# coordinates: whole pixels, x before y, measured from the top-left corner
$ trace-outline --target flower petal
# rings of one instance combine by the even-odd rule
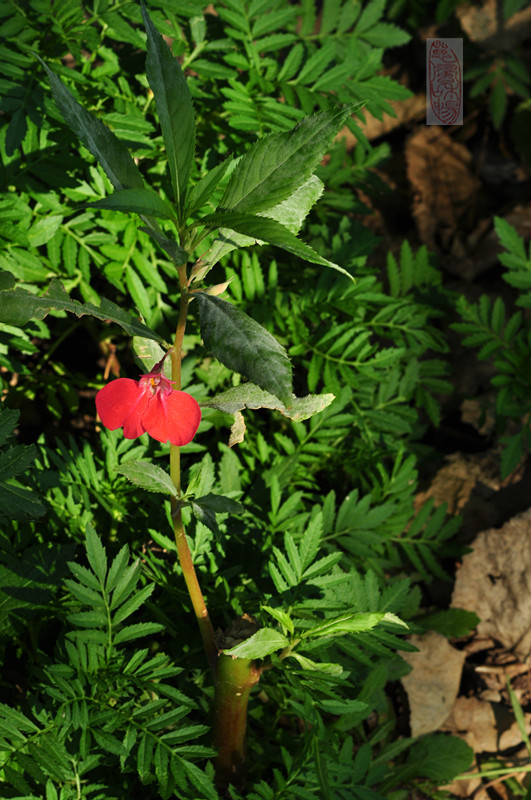
[[[104,386],[96,395],[96,406],[98,414],[104,426],[110,430],[114,430],[123,426],[125,438],[133,439],[141,435],[146,431],[142,423],[142,417],[147,407],[151,396],[147,387],[141,387],[138,382],[125,378],[119,378]]]
[[[201,419],[201,410],[196,400],[186,392],[178,391],[174,391],[166,395],[162,392],[158,392],[150,398],[147,408],[142,417],[142,424],[150,436],[159,441],[164,443],[168,441],[174,445],[183,446],[189,443],[195,435]]]
[[[136,399],[128,411],[123,426],[124,437],[128,439],[133,439],[143,434],[146,430],[143,421],[143,417],[150,401],[151,395],[149,389],[140,389]]]
[[[105,385],[96,395],[95,399],[97,412],[104,426],[110,430],[114,430],[120,427],[122,427],[133,405],[137,399],[140,391],[138,383],[136,381],[126,378],[120,378]]]

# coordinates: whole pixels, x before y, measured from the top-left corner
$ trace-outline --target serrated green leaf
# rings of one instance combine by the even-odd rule
[[[79,317],[89,315],[101,320],[109,320],[118,324],[130,335],[152,339],[169,347],[160,336],[137,320],[110,300],[102,298],[99,307],[89,303],[82,304],[78,301],[70,299],[61,281],[53,279],[45,295],[38,296],[22,289],[13,289],[8,291],[0,292],[0,321],[8,324],[22,326],[32,319],[44,319],[52,309],[68,311]]]
[[[86,529],[85,544],[88,560],[91,568],[101,584],[104,584],[107,571],[107,560],[105,550],[94,528],[89,524]]]
[[[99,606],[104,607],[104,599],[102,596],[101,591],[96,591],[82,584],[67,578],[64,583],[64,585],[75,598],[88,605],[90,605],[97,609]]]
[[[86,586],[99,592],[101,592],[101,587],[94,573],[86,567],[75,562],[69,562],[68,567],[78,582],[79,582]]]
[[[250,239],[248,243],[243,243],[241,239],[231,239],[230,232],[221,236],[226,243],[240,247],[252,244],[268,243],[283,249],[309,262],[330,267],[353,279],[349,272],[338,265],[319,255],[315,250],[300,239],[281,223],[269,217],[246,214],[216,213],[200,219],[197,223],[213,229],[227,229]],[[206,261],[211,264],[211,254],[207,254]]]
[[[34,445],[22,446],[18,445],[8,449],[0,455],[0,480],[4,480],[13,477],[29,468],[36,457],[36,449]]]
[[[20,410],[7,408],[2,406],[0,409],[0,446],[2,446],[8,438],[13,433],[14,429],[18,422],[20,415]]]
[[[6,271],[2,271],[0,274],[0,291],[5,291],[13,288],[16,283],[16,279],[14,275],[10,272]]]
[[[301,634],[301,638],[316,637],[334,635],[340,635],[348,633],[359,633],[373,628],[381,622],[385,615],[384,613],[370,612],[365,613],[348,614],[332,619],[328,619],[311,629],[305,631]]]
[[[335,398],[333,394],[311,395],[302,398],[292,397],[291,404],[288,408],[273,395],[261,389],[252,383],[247,383],[237,387],[233,387],[222,394],[201,403],[200,405],[214,408],[236,417],[236,427],[233,426],[233,434],[231,438],[231,445],[243,441],[245,430],[245,426],[241,412],[244,408],[267,408],[280,411],[284,416],[296,421],[302,421],[322,411],[333,402]]]
[[[282,625],[284,629],[288,631],[292,635],[294,632],[294,624],[291,618],[286,612],[279,608],[273,608],[266,605],[262,605],[262,609],[268,613]]]
[[[46,508],[34,492],[22,486],[15,480],[16,476],[28,470],[35,460],[37,453],[35,445],[17,445],[0,454],[0,519],[22,519],[40,516],[45,513]],[[2,445],[13,430],[19,418],[19,411],[12,409],[2,408],[0,412],[0,445]]]
[[[188,200],[186,212],[187,216],[191,216],[205,205],[210,198],[232,162],[232,158],[228,158],[212,169],[197,182],[190,190]]]
[[[284,648],[289,644],[289,640],[280,632],[271,628],[262,628],[243,642],[223,652],[234,657],[256,659],[262,658]]]
[[[117,625],[121,623],[137,610],[151,595],[155,587],[155,584],[149,584],[133,594],[116,610],[113,616],[113,624]]]
[[[424,736],[413,745],[409,752],[408,763],[413,774],[425,777],[440,783],[450,782],[456,775],[465,771],[470,767],[474,757],[473,749],[461,739],[443,734],[433,734],[428,736]]]
[[[28,240],[31,247],[39,247],[51,240],[59,228],[63,220],[63,216],[56,214],[38,218],[27,232]]]
[[[146,782],[149,776],[151,766],[155,740],[151,734],[145,732],[141,738],[137,750],[137,770],[141,781]]]
[[[221,495],[212,494],[208,494],[201,497],[194,497],[193,503],[204,509],[212,511],[214,513],[228,513],[235,514],[243,512],[243,507],[238,501]]]
[[[55,102],[68,125],[101,165],[116,190],[131,188],[143,188],[144,184],[141,174],[126,147],[110,130],[106,125],[81,106],[62,82],[40,58],[47,73]]]
[[[502,452],[500,472],[502,479],[507,478],[516,468],[522,459],[524,450],[524,431],[522,431],[512,436],[503,438],[502,441],[504,448]]]
[[[168,494],[178,498],[178,493],[169,474],[160,467],[149,462],[143,462],[135,460],[128,460],[115,468],[116,472],[123,475],[131,482],[150,492]]]
[[[492,120],[495,128],[499,130],[505,116],[507,105],[507,94],[501,77],[498,78],[493,87],[489,100],[490,111]]]
[[[147,636],[151,636],[164,630],[165,626],[161,624],[152,622],[147,622],[145,623],[137,623],[121,629],[114,637],[114,642],[116,645],[131,641]]]
[[[217,297],[198,292],[193,296],[198,300],[201,334],[207,349],[227,367],[241,374],[250,381],[279,398],[285,405],[289,406],[292,394],[291,383],[291,366],[286,351],[268,331],[233,305]]]
[[[167,219],[175,219],[175,213],[171,205],[164,200],[154,191],[144,188],[137,188],[118,191],[111,195],[96,201],[84,204],[89,207],[136,213],[140,215],[150,215]]]
[[[68,614],[67,619],[73,625],[85,628],[105,628],[108,621],[106,611],[105,609],[99,610],[94,609],[89,611],[84,611]]]
[[[113,560],[108,572],[105,588],[106,593],[108,594],[114,590],[125,568],[126,568],[129,557],[129,549],[127,545],[124,545]]]
[[[271,134],[260,139],[239,161],[231,176],[229,183],[218,208],[248,213],[263,211],[278,204],[287,198],[308,179],[321,160],[336,133],[359,105],[353,104],[342,108],[323,112],[301,120],[291,131]]]
[[[296,660],[304,670],[322,672],[334,676],[340,676],[343,672],[343,668],[340,664],[327,662],[316,662],[302,655],[295,651],[289,652],[289,657]]]
[[[283,225],[294,235],[298,233],[309,211],[321,195],[323,188],[323,183],[313,174],[312,176],[285,200],[271,208],[257,214],[258,217],[265,217],[275,220]],[[203,258],[206,263],[213,265],[232,250],[264,243],[262,239],[235,232],[229,233],[228,229],[221,229],[219,235],[208,252]]]
[[[146,74],[153,93],[163,136],[179,218],[183,212],[187,186],[192,164],[195,144],[195,120],[191,97],[186,80],[179,64],[152,22],[142,1],[141,8],[147,35],[147,47]]]
[[[138,560],[127,567],[122,571],[114,590],[110,607],[114,609],[128,597],[135,588],[140,576],[140,564]]]
[[[473,612],[457,608],[451,608],[445,610],[429,614],[417,620],[427,630],[433,630],[449,638],[468,636],[477,626],[481,619]]]
[[[187,775],[190,782],[194,788],[198,788],[204,800],[219,800],[219,795],[212,782],[207,776],[197,765],[190,761],[182,759],[179,759],[180,762],[179,766]]]

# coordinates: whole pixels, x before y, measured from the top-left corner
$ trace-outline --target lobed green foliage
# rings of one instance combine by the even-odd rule
[[[453,324],[454,329],[465,335],[462,343],[469,347],[479,348],[478,355],[479,360],[492,359],[494,363],[494,374],[490,381],[496,392],[493,403],[497,426],[503,446],[501,469],[502,477],[507,477],[517,467],[528,448],[529,424],[529,402],[530,392],[527,365],[531,343],[531,330],[521,311],[508,314],[504,300],[499,296],[494,302],[484,294],[476,304],[469,304],[461,297],[457,307],[463,322]],[[500,262],[507,269],[502,278],[511,286],[521,291],[515,304],[525,309],[531,306],[531,251],[527,254],[523,241],[514,228],[501,218],[495,218],[495,227],[501,244],[505,250],[500,256]],[[508,433],[512,422],[513,431],[516,423],[518,430]],[[483,412],[488,410],[487,404]]]

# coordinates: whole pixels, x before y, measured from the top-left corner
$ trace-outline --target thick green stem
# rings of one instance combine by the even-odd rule
[[[235,658],[222,653],[218,658],[215,687],[213,730],[213,745],[218,753],[215,762],[217,782],[221,785],[233,784],[237,786],[242,784],[245,776],[245,741],[248,701],[251,689],[260,680],[260,671],[251,659]]]

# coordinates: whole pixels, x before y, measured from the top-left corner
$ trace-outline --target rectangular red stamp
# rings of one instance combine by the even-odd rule
[[[427,102],[426,125],[456,125],[463,124],[463,38],[442,38],[440,39],[426,39],[426,88]]]

